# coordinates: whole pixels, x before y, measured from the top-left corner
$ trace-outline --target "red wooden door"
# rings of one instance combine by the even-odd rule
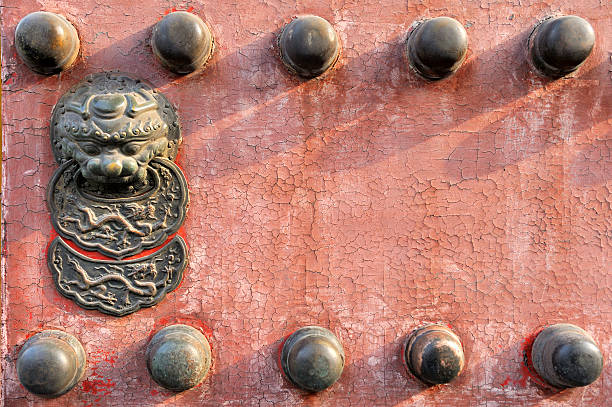
[[[2,0],[2,128],[3,132],[2,203],[2,399],[5,405],[85,405],[89,406],[202,405],[262,406],[267,405],[377,406],[416,405],[605,405],[612,396],[610,352],[612,344],[612,159],[612,63],[612,5],[597,0],[567,1],[309,1],[166,2]],[[60,97],[87,74],[115,70],[134,74],[152,83],[177,109],[184,139],[176,161],[185,174],[192,199],[182,233],[189,247],[189,262],[180,286],[158,304],[121,318],[83,309],[57,292],[46,262],[46,248],[54,236],[45,199],[47,185],[56,168],[49,137],[51,111]],[[605,357],[603,376],[588,387],[556,391],[535,384],[523,363],[523,349],[537,330],[560,321],[579,325],[593,336]],[[77,336],[87,353],[87,369],[79,385],[59,399],[43,399],[26,391],[17,378],[15,363],[20,347],[35,333],[53,327]],[[179,394],[160,387],[148,375],[144,351],[153,332],[177,321],[198,327],[207,334],[212,347],[212,367],[203,384]],[[340,380],[326,391],[312,395],[296,389],[282,375],[277,360],[283,338],[304,325],[319,325],[330,329],[343,344],[347,362]],[[588,20],[597,34],[593,53],[576,73],[555,81],[538,76],[528,64],[527,39],[538,20],[554,14],[576,14]],[[14,27],[27,13],[42,10],[63,14],[78,30],[82,51],[73,67],[58,75],[44,76],[31,72],[15,54]],[[404,42],[414,20],[447,15],[461,21],[470,37],[467,59],[455,75],[435,83],[422,80],[409,69]],[[187,76],[173,75],[157,62],[149,44],[152,28],[166,13],[176,9],[191,11],[207,22],[215,39],[215,52],[206,67]],[[324,16],[338,33],[342,49],[337,65],[317,79],[303,80],[289,73],[278,57],[277,38],[283,26],[300,13]],[[408,334],[429,321],[448,324],[463,341],[466,363],[463,373],[449,385],[426,387],[406,372],[400,352]]]

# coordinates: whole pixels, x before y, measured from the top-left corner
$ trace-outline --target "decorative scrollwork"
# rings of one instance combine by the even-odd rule
[[[55,284],[61,294],[71,299],[84,308],[97,310],[115,316],[123,316],[134,312],[143,307],[150,307],[161,301],[167,293],[174,290],[180,282],[187,263],[187,250],[184,240],[179,236],[175,236],[167,245],[149,256],[133,260],[111,261],[90,259],[71,248],[58,236],[49,247],[48,256],[48,266],[52,271]]]
[[[111,192],[96,184],[92,184],[82,177],[78,164],[72,160],[62,165],[52,177],[48,190],[47,200],[50,208],[53,225],[60,235],[74,242],[85,250],[94,250],[111,257],[119,259],[136,254],[145,249],[154,247],[164,242],[171,234],[176,232],[184,221],[188,202],[188,192],[185,179],[179,168],[169,160],[155,158],[149,165],[147,188],[136,192],[127,187],[122,189],[115,186]]]
[[[59,237],[53,242],[47,255],[49,267],[53,273],[58,290],[81,306],[117,316],[127,315],[143,307],[154,305],[179,284],[187,261],[185,242],[178,236],[154,253],[139,259],[119,260],[159,246],[180,228],[184,221],[189,201],[187,184],[183,173],[173,162],[182,139],[176,111],[166,98],[147,83],[124,73],[107,72],[90,75],[73,87],[60,98],[53,110],[50,128],[53,153],[60,166],[51,178],[47,193],[47,200],[53,225],[60,236],[89,251],[96,251],[115,260],[95,260],[84,256],[73,250]]]

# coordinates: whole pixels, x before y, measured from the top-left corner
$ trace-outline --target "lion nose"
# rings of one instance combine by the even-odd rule
[[[103,175],[111,177],[117,177],[122,173],[123,167],[121,160],[117,159],[104,159],[102,162],[102,168]]]

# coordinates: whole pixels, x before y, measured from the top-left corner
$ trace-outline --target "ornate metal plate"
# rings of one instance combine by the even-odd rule
[[[123,316],[134,312],[143,307],[150,307],[160,302],[168,292],[173,291],[180,283],[187,261],[187,251],[185,241],[179,236],[175,236],[168,244],[153,254],[139,259],[119,261],[97,260],[86,257],[69,247],[61,238],[57,237],[50,245],[47,258],[57,288],[61,294],[71,299],[83,308],[94,309],[115,316]]]
[[[154,305],[179,284],[187,261],[186,247],[182,238],[176,237],[167,245],[149,256],[137,260],[116,261],[162,245],[184,222],[189,199],[186,180],[182,172],[172,161],[182,140],[176,111],[165,97],[144,81],[124,73],[106,72],[88,76],[63,95],[53,109],[50,128],[54,156],[61,165],[51,179],[47,192],[47,200],[53,225],[58,234],[86,250],[98,252],[117,260],[95,260],[73,251],[60,237],[53,242],[48,253],[48,263],[60,292],[82,306],[117,316],[129,314],[143,307]]]
[[[81,176],[79,165],[73,160],[62,165],[54,174],[49,185],[47,198],[54,227],[60,235],[74,242],[85,250],[94,250],[114,258],[119,259],[136,254],[145,249],[154,247],[164,242],[170,235],[178,230],[184,221],[188,202],[188,191],[185,178],[179,168],[172,161],[157,158],[151,161],[148,168],[148,187],[136,193],[128,186],[122,187],[115,185],[108,191],[104,186],[92,184]]]

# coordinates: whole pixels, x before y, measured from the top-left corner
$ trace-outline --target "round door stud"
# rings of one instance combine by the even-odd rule
[[[296,331],[288,337],[281,350],[281,366],[287,378],[299,388],[313,392],[322,391],[335,383],[341,375],[344,365],[345,355],[341,344],[335,336],[329,330],[316,326],[307,326]]]
[[[22,385],[29,391],[40,396],[52,398],[60,396],[69,391],[76,385],[84,373],[86,364],[86,354],[81,344],[74,336],[58,330],[46,330],[31,337],[23,346],[18,355],[17,364],[17,374]]]
[[[420,75],[427,79],[436,80],[444,78],[455,72],[461,65],[465,59],[468,47],[468,37],[465,29],[457,20],[447,17],[438,17],[420,22],[411,32],[407,41],[407,52],[411,67]]]
[[[189,389],[199,384],[206,376],[211,366],[211,350],[209,342],[203,334],[191,326],[179,324],[166,327],[159,331],[149,342],[146,353],[147,365],[150,375],[158,384],[167,389],[175,391],[181,391]]]
[[[69,68],[75,61],[79,53],[80,43],[77,32],[73,25],[61,15],[41,11],[28,14],[18,23],[15,33],[15,44],[17,52],[24,63],[32,70],[38,73],[46,75],[56,74]]]
[[[558,388],[566,388],[586,386],[595,381],[600,375],[603,369],[603,358],[601,352],[591,336],[581,328],[570,324],[556,324],[546,328],[537,335],[532,348],[532,362],[537,374],[549,384]]]
[[[532,32],[529,41],[530,55],[533,65],[541,74],[553,78],[560,78],[576,70],[589,56],[594,46],[595,40],[595,34],[591,25],[585,20],[577,16],[561,16],[563,17],[549,18],[539,23]]]
[[[309,15],[296,18],[284,27],[279,39],[279,44],[282,61],[290,70],[305,78],[312,78],[320,75],[332,67],[339,57],[340,46],[337,34],[329,22],[321,17]]]
[[[154,53],[162,65],[172,72],[179,74],[188,74],[202,67],[209,59],[213,50],[213,37],[209,28],[198,16],[188,12],[174,12],[167,15],[155,25],[152,36],[151,45]]]
[[[413,331],[409,337],[405,349],[405,361],[410,372],[421,381],[429,385],[434,385],[447,383],[459,376],[464,367],[465,362],[462,344],[458,336],[444,325],[431,324]]]

